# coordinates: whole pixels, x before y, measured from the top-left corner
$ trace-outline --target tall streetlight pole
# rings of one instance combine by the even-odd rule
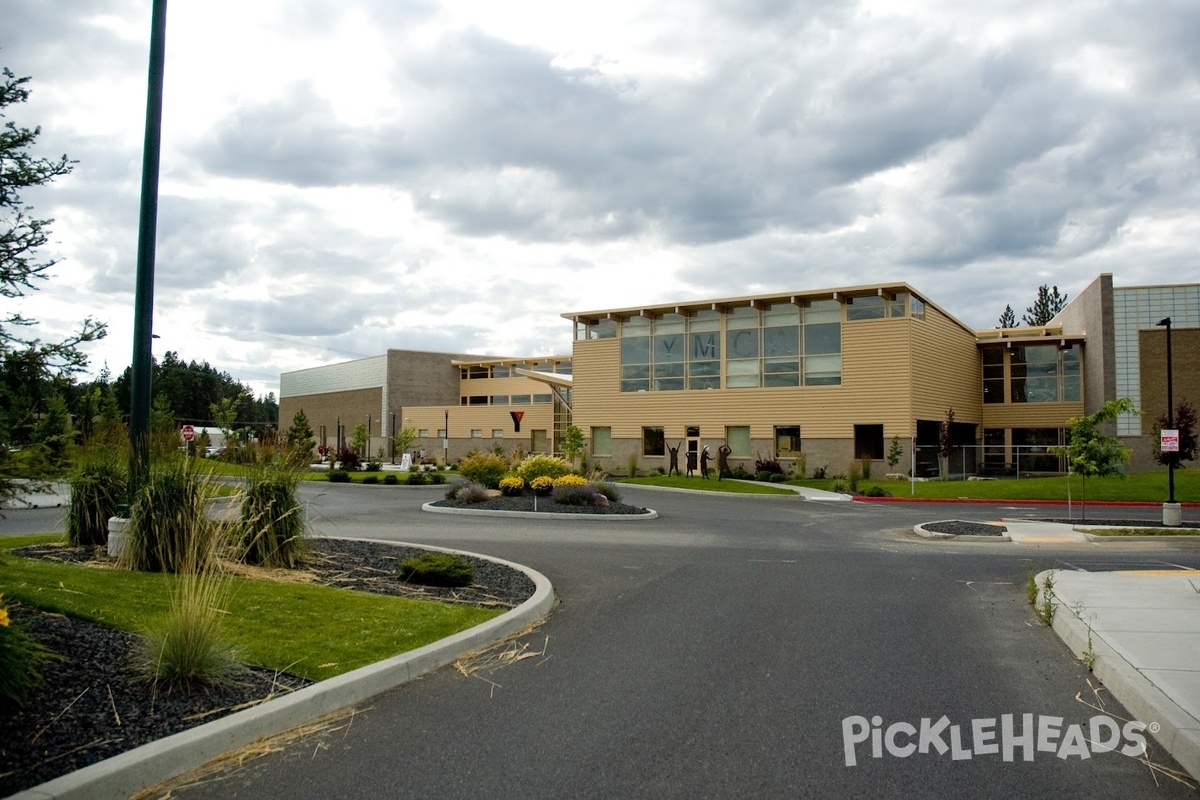
[[[1173,374],[1171,329],[1172,321],[1169,316],[1157,322],[1157,326],[1163,326],[1166,330],[1166,365],[1167,387],[1167,430],[1175,430],[1173,415],[1174,408],[1173,399]],[[1178,525],[1181,521],[1181,507],[1175,502],[1175,490],[1174,473],[1175,463],[1178,457],[1177,452],[1172,452],[1167,458],[1169,498],[1163,507],[1163,525]]]
[[[148,475],[149,463],[149,418],[151,387],[152,356],[151,352],[156,234],[166,22],[166,0],[153,0],[147,99],[144,142],[134,309],[133,352],[131,366],[131,393],[130,438],[133,450],[130,491],[132,496]]]

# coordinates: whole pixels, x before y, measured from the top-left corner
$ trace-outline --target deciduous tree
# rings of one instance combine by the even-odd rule
[[[1120,471],[1130,457],[1131,451],[1123,446],[1119,440],[1100,433],[1100,427],[1123,414],[1135,413],[1133,401],[1128,397],[1108,401],[1094,414],[1068,418],[1067,423],[1068,444],[1063,446],[1049,448],[1052,453],[1066,457],[1071,471],[1080,475],[1083,483],[1081,502],[1082,507],[1081,518],[1086,518],[1086,478],[1091,477],[1102,477],[1124,474]]]

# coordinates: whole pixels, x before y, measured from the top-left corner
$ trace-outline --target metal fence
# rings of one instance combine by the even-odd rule
[[[948,478],[966,480],[969,476],[1023,478],[1065,474],[1068,470],[1065,458],[1051,452],[1051,447],[1043,445],[954,445],[947,460]],[[941,461],[936,445],[920,445],[915,448],[909,468],[913,477],[926,478],[941,477]],[[896,468],[904,468],[899,463]]]

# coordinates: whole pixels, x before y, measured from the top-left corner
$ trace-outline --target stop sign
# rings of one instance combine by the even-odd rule
[[[183,426],[181,430],[181,434],[184,441],[189,442],[193,441],[195,437],[195,431],[192,425],[188,424]]]

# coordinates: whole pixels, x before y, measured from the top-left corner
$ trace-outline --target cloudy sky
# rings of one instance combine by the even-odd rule
[[[1021,314],[1044,282],[1074,296],[1100,272],[1113,272],[1117,286],[1200,281],[1200,5],[1192,0],[992,0],[980,4],[951,0],[613,0],[588,4],[545,0],[174,0],[169,9],[155,303],[155,347],[222,368],[259,391],[277,391],[279,372],[379,353],[389,347],[526,355],[570,352],[570,332],[562,312],[755,293],[906,280],[970,326],[992,327],[1008,302]],[[31,102],[8,110],[10,121],[44,128],[37,151],[78,160],[74,173],[24,198],[56,223],[45,256],[63,259],[39,292],[17,302],[47,338],[64,334],[87,314],[109,322],[110,336],[92,348],[93,366],[120,371],[129,363],[151,0],[5,0],[0,64],[31,78]]]

